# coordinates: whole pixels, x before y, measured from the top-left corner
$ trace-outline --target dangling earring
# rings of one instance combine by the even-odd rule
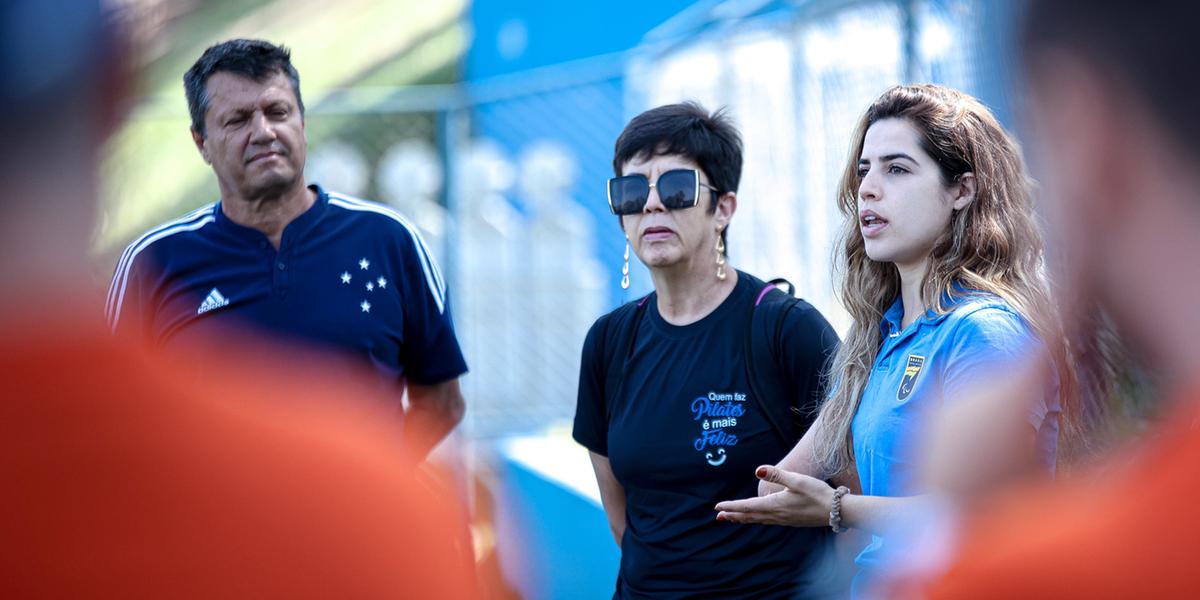
[[[717,257],[716,261],[717,267],[717,278],[722,281],[726,279],[726,274],[725,270],[726,258],[725,253],[726,249],[723,235],[718,230],[718,239],[716,247]]]
[[[622,289],[628,289],[630,285],[629,274],[629,244],[627,240],[624,252],[623,258],[622,277],[620,282]]]

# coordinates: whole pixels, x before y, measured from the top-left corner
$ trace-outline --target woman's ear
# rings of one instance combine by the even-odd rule
[[[735,192],[727,192],[716,199],[716,206],[715,215],[720,231],[727,227],[731,219],[737,208],[737,198]]]
[[[955,194],[952,201],[953,210],[960,210],[964,208],[974,201],[977,187],[977,179],[972,172],[966,172],[959,176],[953,189]]]

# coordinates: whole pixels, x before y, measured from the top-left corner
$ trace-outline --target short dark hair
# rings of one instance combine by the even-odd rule
[[[262,81],[277,73],[284,73],[290,81],[302,116],[305,112],[300,90],[299,75],[290,60],[290,50],[285,46],[278,46],[262,40],[232,39],[209,47],[183,77],[192,128],[202,136],[206,136],[204,118],[210,103],[206,86],[209,77],[218,72],[227,72],[248,77],[257,81]]]
[[[731,119],[723,108],[711,114],[699,104],[690,102],[666,105],[643,112],[630,121],[616,141],[613,163],[614,174],[621,177],[623,165],[633,159],[664,155],[679,155],[694,161],[707,176],[717,195],[737,191],[742,171],[742,140]],[[710,213],[716,210],[715,196],[708,208]]]
[[[1023,47],[1026,66],[1034,68],[1045,52],[1057,50],[1077,56],[1096,66],[1100,72],[1122,83],[1151,110],[1167,135],[1172,135],[1182,148],[1191,148],[1200,135],[1200,113],[1195,108],[1200,89],[1200,41],[1195,32],[1195,24],[1200,18],[1200,5],[1193,2],[1172,2],[1161,5],[1130,2],[1123,0],[1033,0],[1028,3],[1023,21]]]

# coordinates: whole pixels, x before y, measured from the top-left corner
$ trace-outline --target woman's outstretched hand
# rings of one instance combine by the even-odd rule
[[[778,491],[754,498],[719,502],[714,508],[718,511],[717,520],[748,524],[769,524],[799,527],[821,527],[829,525],[829,513],[834,493],[833,489],[823,481],[806,475],[780,469],[774,466],[763,465],[756,468],[756,476],[762,481],[783,487]]]

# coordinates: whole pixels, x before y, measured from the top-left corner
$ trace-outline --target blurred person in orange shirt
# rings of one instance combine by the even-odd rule
[[[1056,241],[1057,275],[1067,294],[1067,321],[1080,329],[1095,321],[1092,307],[1102,307],[1150,368],[1166,401],[1153,427],[1135,444],[1111,455],[1101,472],[1049,487],[1016,489],[976,506],[974,519],[955,543],[952,557],[933,582],[903,584],[896,594],[938,598],[999,598],[1076,597],[1080,598],[1195,597],[1200,591],[1195,545],[1200,536],[1200,517],[1193,505],[1200,492],[1200,321],[1193,306],[1200,293],[1200,190],[1200,116],[1195,107],[1200,91],[1200,41],[1193,30],[1200,8],[1191,2],[1154,5],[1109,1],[1051,0],[1030,3],[1024,23],[1025,64],[1030,87],[1030,123]],[[971,415],[994,426],[1013,419],[995,403],[993,412]]]
[[[199,378],[182,364],[160,358],[132,339],[114,339],[99,315],[86,255],[97,206],[96,172],[103,156],[103,143],[115,129],[132,80],[127,45],[104,6],[84,0],[11,0],[0,4],[0,182],[6,199],[0,205],[0,278],[4,283],[5,308],[0,318],[0,522],[0,597],[471,598],[476,592],[454,505],[414,472],[415,454],[400,446],[396,432],[363,410],[323,403],[325,398],[368,394],[358,383],[335,383],[314,373],[276,377],[283,369],[229,354],[223,373]]]

